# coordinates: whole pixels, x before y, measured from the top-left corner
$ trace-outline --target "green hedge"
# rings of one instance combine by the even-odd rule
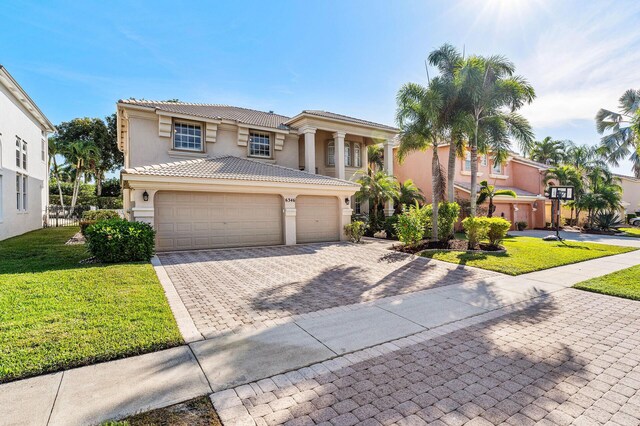
[[[87,246],[92,255],[98,260],[104,263],[112,263],[134,261],[148,261],[153,256],[155,248],[154,243],[155,232],[149,224],[138,222],[131,222],[118,218],[112,219],[102,220],[90,226],[86,230]]]
[[[98,221],[117,218],[120,218],[119,214],[114,210],[90,210],[82,213],[82,218],[80,221],[80,230],[82,234],[86,236],[86,229],[90,226],[98,222]]]

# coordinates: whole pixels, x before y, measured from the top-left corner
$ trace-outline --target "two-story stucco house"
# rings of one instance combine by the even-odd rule
[[[620,184],[623,190],[621,206],[624,214],[634,214],[640,211],[640,179],[634,177],[623,175],[615,175],[620,180]]]
[[[343,227],[350,222],[353,209],[359,210],[353,197],[359,186],[354,182],[367,166],[367,145],[383,143],[389,153],[386,168],[392,173],[391,149],[397,128],[323,111],[304,111],[292,118],[273,113],[222,105],[136,100],[122,100],[117,103],[118,147],[124,152],[125,168],[122,173],[124,206],[128,219],[150,223],[157,230],[157,250],[173,250],[272,245],[341,240],[345,238]]]
[[[529,228],[544,227],[546,219],[544,175],[549,166],[529,160],[514,153],[503,163],[494,163],[490,156],[479,155],[478,162],[478,183],[484,180],[498,189],[510,189],[517,193],[517,199],[506,196],[498,196],[494,198],[496,209],[494,216],[503,217],[512,222],[513,228],[517,222],[526,222]],[[397,161],[394,167],[395,175],[401,182],[407,179],[412,179],[417,186],[422,190],[427,199],[431,201],[431,170],[432,152],[430,150],[423,152],[416,152],[408,155],[401,165]],[[457,158],[454,186],[456,199],[469,199],[471,184],[471,166],[470,153],[466,152],[464,158]],[[449,145],[440,145],[439,150],[439,160],[446,171],[449,152]]]
[[[54,127],[33,101],[1,64],[0,66],[0,240],[43,227],[44,214],[48,201],[48,151],[47,134],[54,131]]]

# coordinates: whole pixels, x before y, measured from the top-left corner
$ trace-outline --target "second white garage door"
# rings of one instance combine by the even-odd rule
[[[158,250],[177,250],[272,245],[282,244],[282,201],[279,195],[162,191],[157,193],[154,200]]]
[[[298,196],[296,200],[296,231],[298,243],[337,241],[340,239],[339,225],[338,199],[334,197],[310,196]]]

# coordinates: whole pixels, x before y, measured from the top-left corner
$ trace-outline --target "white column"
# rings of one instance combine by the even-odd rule
[[[393,175],[393,139],[387,139],[384,143],[384,171],[389,175]],[[393,200],[385,202],[384,214],[388,217],[393,215],[394,211],[394,204]]]
[[[147,223],[153,227],[154,227],[154,196],[157,190],[145,189],[130,189],[130,199],[132,202],[133,206],[131,210],[131,214],[129,220],[134,221]],[[147,201],[144,200],[144,193],[147,192]]]
[[[350,204],[346,204],[345,200],[351,200],[351,194],[346,194],[339,196],[340,216],[340,237],[341,241],[347,241],[348,239],[345,232],[344,227],[350,223],[351,223],[351,218],[353,211]]]
[[[304,134],[305,144],[305,170],[309,173],[316,174],[315,148],[315,135],[316,129],[309,127],[302,127],[299,131]]]
[[[334,156],[336,175],[337,179],[345,179],[345,139],[346,133],[342,132],[336,132],[333,134],[335,147]]]
[[[296,194],[283,194],[284,202],[284,207],[283,211],[284,219],[284,241],[286,245],[294,245],[297,243],[296,228],[296,209],[295,205],[296,201]]]
[[[363,144],[361,152],[362,159],[361,157],[362,167],[365,173],[368,173],[368,166],[369,168],[368,159],[368,149],[367,145],[364,142]]]

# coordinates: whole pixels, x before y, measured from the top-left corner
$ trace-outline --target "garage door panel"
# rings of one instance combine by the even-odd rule
[[[340,240],[339,225],[338,199],[334,197],[306,196],[298,196],[296,200],[296,226],[297,242],[301,243],[334,241]]]
[[[158,250],[182,250],[200,248],[215,248],[282,244],[282,204],[280,195],[252,194],[239,194],[176,192],[161,191],[156,194],[155,202],[157,235],[156,239]]]

